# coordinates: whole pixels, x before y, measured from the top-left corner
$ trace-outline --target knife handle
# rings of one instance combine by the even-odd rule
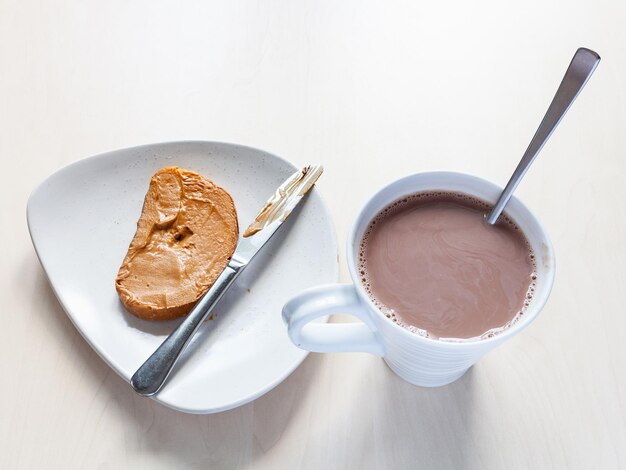
[[[130,382],[135,391],[144,396],[151,396],[157,393],[164,383],[181,355],[200,326],[235,279],[241,270],[239,264],[231,262],[220,275],[212,286],[201,298],[181,324],[167,338],[133,375]]]

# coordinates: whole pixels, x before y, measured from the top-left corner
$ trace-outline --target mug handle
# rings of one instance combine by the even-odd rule
[[[282,315],[288,327],[288,333],[291,340],[297,347],[314,352],[366,352],[380,357],[384,356],[385,351],[376,327],[352,284],[333,284],[315,287],[302,292],[287,302],[283,308]],[[334,313],[349,313],[359,318],[363,323],[311,323],[314,319]]]

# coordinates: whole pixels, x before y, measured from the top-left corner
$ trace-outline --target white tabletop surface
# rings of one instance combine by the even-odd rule
[[[75,1],[44,2],[0,0],[0,208],[3,245],[0,266],[3,332],[0,349],[0,468],[260,468],[264,469],[405,468],[626,468],[626,310],[624,303],[626,252],[626,114],[626,7],[619,1],[526,2],[401,2],[313,1],[231,2]],[[25,210],[28,193],[51,172],[82,157],[117,148],[169,140],[196,139],[237,142],[265,149],[298,163],[321,162],[327,169],[318,187],[331,208],[339,238],[341,279],[348,282],[343,248],[348,229],[362,203],[378,187],[410,173],[434,168],[470,172],[504,184],[540,121],[577,46],[591,47],[604,56],[602,64],[516,192],[543,222],[556,247],[558,271],[552,296],[539,318],[526,331],[484,358],[457,383],[438,389],[423,389],[402,382],[378,358],[358,353],[310,355],[299,369],[267,395],[235,410],[207,416],[185,415],[138,396],[87,346],[58,305],[33,250],[26,227]]]

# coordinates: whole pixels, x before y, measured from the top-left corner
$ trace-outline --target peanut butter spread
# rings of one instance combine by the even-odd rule
[[[236,247],[238,238],[237,216],[233,201],[227,192],[199,174],[175,167],[158,170],[152,177],[137,226],[137,230],[116,278],[115,285],[120,298],[126,309],[141,318],[152,320],[167,320],[186,315],[203,294],[208,290],[226,266]]]

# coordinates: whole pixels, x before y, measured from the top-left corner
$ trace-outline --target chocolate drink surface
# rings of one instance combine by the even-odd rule
[[[534,255],[526,238],[516,224],[504,214],[495,226],[487,225],[484,215],[491,208],[487,203],[471,196],[459,193],[434,191],[414,194],[393,203],[378,214],[370,223],[361,243],[359,257],[359,269],[361,280],[371,299],[387,317],[413,332],[433,338],[457,340],[477,339],[488,337],[506,328],[522,315],[533,295],[536,279]]]

